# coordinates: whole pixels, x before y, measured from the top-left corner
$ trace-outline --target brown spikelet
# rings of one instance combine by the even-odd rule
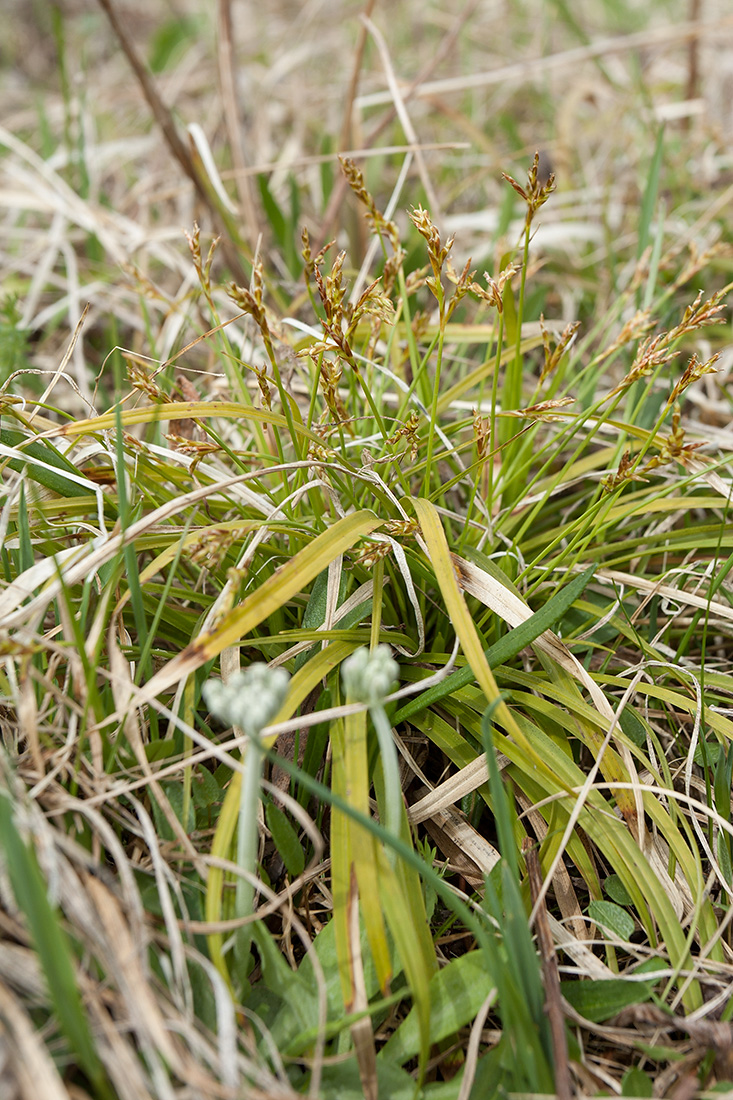
[[[503,177],[524,201],[527,207],[526,219],[528,226],[532,221],[537,211],[547,200],[555,187],[555,176],[551,173],[544,181],[539,173],[540,161],[539,152],[535,152],[532,165],[529,170],[526,188],[519,184],[516,179],[506,173],[502,173]]]

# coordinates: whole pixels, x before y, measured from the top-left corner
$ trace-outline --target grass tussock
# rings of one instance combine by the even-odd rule
[[[730,171],[721,71],[731,47],[711,23],[677,24],[663,11],[600,7],[582,23],[565,5],[503,13],[501,58],[489,9],[404,11],[392,26],[372,4],[361,23],[278,3],[250,13],[258,49],[241,44],[235,6],[131,9],[103,0],[97,13],[22,7],[6,47],[16,71],[0,145],[4,285],[0,313],[0,717],[0,1091],[4,1097],[55,1098],[417,1097],[440,1100],[520,1094],[696,1096],[733,1087],[731,894],[733,890],[730,452]]]

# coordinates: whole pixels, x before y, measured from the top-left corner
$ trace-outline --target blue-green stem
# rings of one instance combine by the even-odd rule
[[[378,704],[370,707],[369,711],[379,744],[385,788],[385,811],[384,826],[392,836],[400,836],[403,806],[398,757],[390,724],[383,706]],[[387,855],[394,861],[395,853],[391,850]]]
[[[531,229],[531,218],[528,214],[526,223],[524,245],[521,269],[519,298],[516,321],[515,352],[510,371],[508,368],[503,390],[502,407],[503,412],[515,410],[520,406],[522,395],[522,332]],[[513,504],[513,495],[509,485],[515,479],[506,472],[511,470],[517,448],[513,445],[507,446],[502,469],[503,496],[506,503]],[[502,443],[507,443],[513,432],[512,421],[508,421],[506,431],[502,433]]]
[[[470,521],[473,514],[475,500],[484,469],[487,468],[487,484],[486,503],[489,517],[492,516],[494,488],[494,467],[496,452],[496,410],[498,395],[498,383],[503,347],[504,321],[503,310],[498,314],[498,327],[495,359],[492,382],[490,417],[489,449],[486,458],[477,471],[474,479],[470,502],[467,511],[467,521],[462,531],[457,553],[462,554],[466,539],[470,530]],[[479,415],[481,412],[482,397],[480,393],[478,405]]]
[[[433,458],[433,453],[435,434],[434,427],[437,423],[444,337],[445,333],[445,301],[444,294],[440,281],[436,278],[436,291],[439,307],[439,329],[434,381],[427,440],[427,454],[423,492],[426,497],[429,493]]]
[[[239,918],[252,916],[254,909],[254,890],[253,879],[256,874],[259,837],[258,812],[262,771],[265,757],[259,743],[251,739],[247,745],[244,760],[244,773],[242,778],[237,836],[237,864],[247,875],[238,878],[235,891],[235,916]],[[243,973],[246,973],[252,938],[252,924],[249,922],[237,930],[235,938],[235,955]]]

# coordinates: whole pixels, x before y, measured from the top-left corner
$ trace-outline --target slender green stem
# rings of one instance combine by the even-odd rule
[[[390,724],[382,704],[370,707],[369,713],[379,742],[381,761],[385,785],[385,827],[390,834],[399,836],[401,826],[403,806],[398,757]],[[389,853],[394,858],[394,852]]]
[[[521,268],[519,298],[517,310],[514,358],[507,370],[502,399],[502,410],[506,412],[520,408],[522,397],[522,334],[531,230],[531,218],[528,213],[526,224]],[[500,433],[501,443],[505,444],[502,468],[502,498],[505,503],[511,505],[515,497],[515,487],[519,482],[517,471],[513,469],[516,455],[516,446],[509,442],[513,431],[510,419]]]
[[[382,603],[384,579],[384,559],[380,559],[374,564],[373,575],[373,588],[372,611],[370,633],[370,651],[375,650],[379,643],[382,612]]]
[[[445,314],[445,301],[441,284],[436,279],[436,285],[439,295],[438,300],[440,317],[434,380],[430,413],[430,423],[428,428],[426,465],[423,486],[423,492],[425,496],[429,496],[432,468],[434,447],[436,434],[432,427],[438,422],[438,403],[440,395],[440,387],[446,319]]]
[[[487,471],[487,486],[486,501],[489,517],[492,517],[494,494],[494,465],[497,452],[496,421],[496,410],[498,398],[498,383],[503,349],[504,317],[502,309],[498,316],[498,326],[495,358],[494,363],[490,408],[489,449],[484,461],[478,467],[473,482],[471,497],[467,509],[467,521],[461,533],[458,552],[462,555],[470,529],[470,522],[474,510],[476,497],[484,469]],[[478,404],[479,414],[481,410],[483,388],[483,382]]]
[[[475,911],[465,904],[437,872],[397,833],[390,833],[378,821],[354,808],[347,800],[305,772],[292,761],[268,749],[264,754],[309,791],[312,796],[338,810],[394,851],[403,861],[419,873],[424,880],[433,888],[447,906],[474,935],[478,944],[485,951],[487,960],[491,963],[496,957],[496,950],[488,933],[491,923],[487,915],[481,910]]]
[[[237,829],[237,864],[253,878],[256,874],[259,837],[258,813],[260,798],[260,788],[264,759],[264,754],[258,741],[249,739],[244,758],[244,772],[241,785],[240,804]],[[235,914],[237,918],[251,916],[254,910],[254,886],[251,878],[238,877],[235,890]],[[235,955],[243,973],[246,971],[252,938],[252,923],[247,923],[237,930],[235,938]]]

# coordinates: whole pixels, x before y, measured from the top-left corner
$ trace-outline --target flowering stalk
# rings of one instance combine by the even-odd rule
[[[226,684],[219,680],[210,680],[202,687],[204,698],[211,712],[224,722],[240,728],[250,738],[244,756],[237,835],[237,863],[247,876],[238,877],[235,892],[235,916],[250,917],[254,911],[254,890],[253,879],[256,874],[259,835],[258,810],[264,754],[259,738],[262,730],[270,723],[282,706],[288,689],[289,675],[284,669],[272,669],[263,663],[256,663],[233,675]],[[246,966],[252,935],[250,923],[237,930],[235,954],[242,967]]]
[[[295,445],[298,438],[295,428],[290,398],[285,389],[274,348],[272,331],[267,310],[263,301],[264,280],[263,276],[262,263],[258,259],[253,266],[251,290],[231,282],[227,288],[227,292],[232,301],[246,314],[250,315],[259,328],[276,387],[280,398],[282,412],[288,425],[289,438]],[[266,367],[252,366],[258,382],[263,408],[271,410],[270,390]],[[284,463],[284,453],[280,434],[275,430],[274,439],[280,464]],[[287,489],[287,476],[284,474],[284,484]]]
[[[474,418],[474,428],[480,427],[477,432],[478,458],[487,460],[484,466],[486,473],[484,494],[489,516],[493,516],[493,496],[494,462],[496,451],[496,409],[498,398],[498,382],[501,366],[504,331],[504,313],[503,298],[505,285],[511,281],[517,270],[513,264],[508,264],[495,281],[486,271],[484,275],[487,285],[486,289],[474,281],[469,282],[468,289],[488,305],[496,309],[498,316],[495,359],[493,373],[489,431],[485,433],[485,422],[482,428]],[[479,477],[474,479],[471,498],[467,511],[467,520],[471,518],[479,485]],[[467,521],[462,532],[458,553],[462,553],[465,540],[471,526]],[[478,405],[479,411],[482,403],[483,386],[482,382]],[[479,433],[484,436],[479,446]]]
[[[539,154],[536,152],[528,174],[527,183],[524,187],[506,173],[502,173],[503,177],[526,204],[525,223],[516,324],[514,359],[507,365],[502,398],[502,411],[516,410],[520,407],[522,399],[522,328],[523,324],[527,273],[529,264],[529,249],[532,236],[532,227],[536,214],[554,189],[554,174],[542,180],[539,170]],[[506,447],[503,457],[503,501],[510,503],[515,499],[518,483],[514,476],[515,460],[518,452],[516,443]],[[510,444],[514,429],[509,420],[500,433],[502,445]]]
[[[398,666],[388,645],[380,645],[370,652],[365,646],[357,650],[342,664],[342,681],[348,702],[366,702],[378,740],[385,785],[385,827],[394,836],[400,836],[403,806],[398,758],[389,721],[382,702],[398,678]]]
[[[433,223],[427,211],[419,206],[408,215],[415,227],[426,242],[432,274],[424,280],[438,303],[439,325],[430,420],[431,425],[436,424],[446,323],[447,323],[446,298],[442,283],[443,270],[453,245],[453,236],[443,245],[439,231]],[[424,484],[424,493],[429,494],[430,479],[433,459],[434,432],[429,430],[427,438],[427,451]]]

